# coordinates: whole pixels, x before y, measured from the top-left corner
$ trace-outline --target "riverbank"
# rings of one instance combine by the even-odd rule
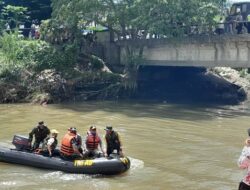
[[[0,103],[20,103],[20,102],[32,102],[38,104],[61,103],[61,102],[79,101],[88,101],[89,100],[139,99],[139,100],[153,100],[158,102],[197,103],[197,102],[204,103],[204,104],[216,103],[216,104],[237,104],[247,99],[250,84],[247,70],[238,71],[230,68],[215,68],[209,70],[197,67],[160,67],[160,66],[140,66],[138,69],[135,62],[134,65],[120,65],[118,64],[115,66],[103,61],[103,60],[91,53],[85,53],[73,44],[65,44],[61,46],[54,44],[53,45],[44,41],[24,40],[18,38],[17,34],[5,34],[0,39],[2,45],[0,49]],[[117,65],[119,65],[119,69],[116,68]]]
[[[243,91],[244,90],[247,94],[247,97],[249,97],[250,91],[250,74],[248,73],[248,69],[240,69],[238,70],[230,68],[224,67],[217,67],[210,70],[209,71],[216,75],[217,75],[230,82],[231,83],[241,87]]]
[[[175,67],[143,66],[137,67],[137,63],[133,62],[128,65],[119,65],[119,68],[104,61],[90,52],[81,49],[78,44],[71,43],[53,44],[40,40],[34,40],[20,39],[17,32],[12,34],[5,34],[0,37],[0,103],[12,103],[29,102],[41,104],[56,103],[74,101],[132,99],[166,102],[202,103],[231,104],[237,104],[247,99],[250,77],[245,69],[238,71],[226,68],[217,68],[209,70],[204,68],[192,67]],[[92,47],[90,43],[88,47]]]
[[[0,103],[10,103],[29,102],[42,104],[45,103],[58,103],[68,101],[84,101],[96,99],[109,99],[116,98],[117,94],[119,94],[118,90],[121,88],[121,82],[122,78],[116,74],[105,72],[87,72],[74,76],[69,76],[65,77],[65,75],[61,73],[51,69],[47,69],[37,74],[20,76],[19,80],[7,81],[4,78],[0,84]]]
[[[239,71],[228,68],[216,68],[208,70],[204,68],[158,67],[144,67],[138,70],[137,88],[132,91],[124,88],[122,75],[115,74],[107,70],[100,72],[85,72],[80,75],[70,76],[65,77],[66,75],[51,69],[44,70],[38,74],[24,74],[20,76],[19,81],[15,80],[3,81],[0,84],[0,103],[16,103],[25,102],[39,104],[45,104],[67,102],[75,101],[133,99],[151,101],[183,103],[226,104],[238,104],[246,100],[248,97],[250,86],[250,75],[244,70]]]

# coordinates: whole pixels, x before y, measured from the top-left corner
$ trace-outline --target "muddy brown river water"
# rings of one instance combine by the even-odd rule
[[[97,126],[99,132],[103,137],[105,125],[110,124],[120,133],[124,146],[125,154],[131,158],[131,169],[125,174],[114,176],[95,176],[68,174],[56,171],[51,171],[16,165],[0,163],[0,190],[80,190],[84,189],[97,190],[173,190],[181,189],[190,190],[235,190],[244,174],[237,167],[236,162],[243,146],[244,140],[247,136],[246,130],[250,127],[250,103],[246,103],[236,106],[199,106],[151,103],[121,102],[88,102],[82,103],[43,106],[24,104],[0,105],[0,146],[12,147],[11,142],[14,134],[27,135],[39,120],[44,120],[50,129],[55,128],[60,132],[59,139],[63,136],[69,126],[76,126],[81,135],[85,134],[89,126],[93,124]]]

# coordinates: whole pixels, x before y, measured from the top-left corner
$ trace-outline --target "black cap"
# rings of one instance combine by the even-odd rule
[[[103,130],[109,131],[107,130],[112,131],[113,127],[112,129],[112,126],[106,126],[106,129]]]
[[[39,125],[43,125],[44,123],[44,121],[39,121],[38,123]]]

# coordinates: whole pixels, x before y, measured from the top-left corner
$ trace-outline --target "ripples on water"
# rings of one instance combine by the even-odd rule
[[[20,166],[12,166],[8,164],[4,164],[0,165],[2,168],[1,172],[5,173],[4,179],[10,179],[3,181],[3,176],[0,182],[0,189],[24,189],[35,189],[44,190],[48,189],[50,190],[71,189],[67,187],[70,185],[75,186],[74,183],[81,185],[84,187],[89,187],[86,189],[110,189],[110,183],[103,180],[104,178],[109,179],[116,178],[118,179],[128,175],[133,178],[136,173],[143,169],[144,165],[143,161],[134,158],[130,158],[131,162],[131,168],[128,174],[123,174],[119,177],[115,176],[89,175],[75,174],[68,174],[58,171],[48,171],[40,170],[29,168],[24,168]],[[49,182],[49,186],[56,186],[52,188],[45,187]]]
[[[104,135],[104,126],[111,123],[121,135],[125,152],[131,158],[131,169],[125,174],[114,176],[95,176],[67,174],[60,172],[43,170],[22,166],[0,163],[0,190],[19,189],[31,190],[35,189],[64,190],[78,190],[83,189],[104,190],[129,189],[134,190],[151,189],[155,190],[162,189],[172,190],[176,189],[195,190],[230,190],[237,189],[238,182],[242,179],[242,174],[237,167],[236,162],[242,147],[250,121],[249,103],[236,106],[204,106],[156,104],[143,104],[134,102],[128,103],[104,102],[96,103],[90,103],[83,104],[53,105],[45,107],[26,105],[0,105],[0,118],[1,128],[5,129],[5,133],[0,133],[0,146],[11,147],[11,141],[15,133],[26,135],[39,120],[45,120],[49,127],[60,130],[59,139],[62,137],[68,126],[76,126],[81,134],[85,134],[89,126],[93,124],[97,125],[100,135]]]

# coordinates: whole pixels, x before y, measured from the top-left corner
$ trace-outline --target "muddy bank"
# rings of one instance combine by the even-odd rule
[[[31,74],[30,76],[22,77],[18,80],[0,80],[0,103],[18,103],[22,102],[39,104],[43,104],[58,103],[72,101],[81,101],[96,100],[113,99],[117,98],[117,94],[118,94],[121,87],[121,76],[119,75],[108,72],[85,72],[84,74],[80,73],[74,74],[74,73],[69,76],[56,71],[52,69],[47,69],[39,73]]]
[[[118,75],[107,72],[93,75],[89,73],[90,76],[80,77],[73,77],[65,78],[59,73],[52,70],[45,70],[39,74],[24,80],[27,82],[17,82],[13,83],[9,82],[0,82],[0,103],[7,103],[30,102],[39,104],[56,103],[71,101],[106,100],[129,99],[157,101],[168,103],[187,103],[218,104],[238,104],[246,100],[249,88],[249,81],[241,77],[239,73],[233,69],[221,68],[217,68],[210,70],[204,68],[184,67],[144,67],[139,68],[137,80],[137,89],[132,92],[128,89],[122,88],[122,78]]]
[[[237,84],[227,80],[223,77],[214,71],[208,70],[204,68],[184,67],[142,67],[139,69],[138,80],[138,90],[134,98],[140,99],[151,100],[157,100],[165,102],[186,103],[203,103],[207,104],[211,103],[218,104],[237,104],[247,99],[246,85],[243,89],[242,84]],[[232,77],[237,81],[240,76]]]

